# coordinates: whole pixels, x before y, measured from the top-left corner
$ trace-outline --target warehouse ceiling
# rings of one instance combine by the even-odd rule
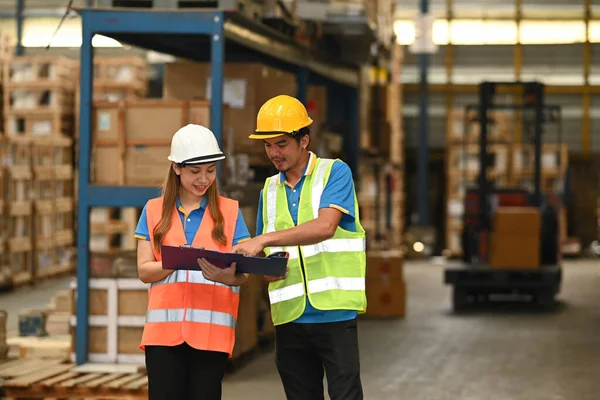
[[[451,0],[454,14],[458,18],[509,18],[515,15],[515,1],[504,2],[496,0]],[[566,0],[521,0],[524,16],[534,15],[538,18],[547,17],[549,18],[559,16],[563,18],[582,18],[584,11],[583,0],[572,1]],[[39,10],[54,10],[59,12],[65,8],[70,0],[25,0],[26,11]],[[412,18],[418,13],[420,0],[397,0],[398,8],[397,17],[403,19]],[[445,17],[447,0],[429,0],[431,12],[437,17]],[[16,0],[0,0],[0,14],[6,15],[16,10]],[[591,0],[592,8],[600,12],[600,0]],[[81,7],[86,5],[86,0],[73,0],[73,5]]]

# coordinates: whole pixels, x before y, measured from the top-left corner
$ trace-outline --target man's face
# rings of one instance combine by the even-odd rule
[[[283,135],[278,137],[264,140],[265,149],[268,156],[277,170],[284,173],[295,166],[301,158],[301,153],[302,149],[301,144],[296,140],[287,136]],[[300,142],[307,140],[305,135]]]

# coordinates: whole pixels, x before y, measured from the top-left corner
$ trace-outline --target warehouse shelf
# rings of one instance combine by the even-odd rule
[[[82,20],[81,71],[79,133],[79,188],[78,211],[77,294],[76,361],[79,365],[88,361],[89,265],[90,207],[142,207],[149,199],[159,195],[159,189],[154,187],[112,186],[98,186],[90,183],[93,83],[93,35],[99,34],[112,38],[125,44],[194,61],[211,62],[211,98],[210,115],[211,127],[218,141],[222,143],[223,66],[225,62],[258,62],[297,75],[298,99],[304,102],[309,84],[325,85],[328,92],[328,119],[331,125],[343,126],[346,133],[345,150],[348,164],[356,172],[358,167],[358,122],[360,67],[333,59],[310,48],[298,45],[289,38],[268,27],[255,22],[235,12],[209,9],[151,10],[76,8]]]

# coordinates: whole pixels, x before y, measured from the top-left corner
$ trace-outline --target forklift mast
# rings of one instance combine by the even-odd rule
[[[478,115],[481,128],[479,146],[479,160],[480,170],[478,179],[479,219],[480,232],[489,232],[491,228],[491,211],[489,205],[491,190],[491,184],[487,176],[489,112],[495,108],[494,98],[497,93],[498,88],[503,86],[522,87],[523,96],[521,110],[533,112],[535,116],[534,139],[534,191],[531,205],[537,207],[541,206],[541,160],[543,125],[544,97],[544,84],[537,82],[482,82],[479,91],[480,102]]]

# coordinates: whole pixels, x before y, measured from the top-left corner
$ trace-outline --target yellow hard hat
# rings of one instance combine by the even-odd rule
[[[256,131],[248,137],[252,139],[268,139],[280,136],[284,134],[292,134],[296,133],[302,128],[309,126],[313,121],[309,116],[307,111],[303,104],[295,98],[287,95],[280,95],[266,101],[258,112]]]

